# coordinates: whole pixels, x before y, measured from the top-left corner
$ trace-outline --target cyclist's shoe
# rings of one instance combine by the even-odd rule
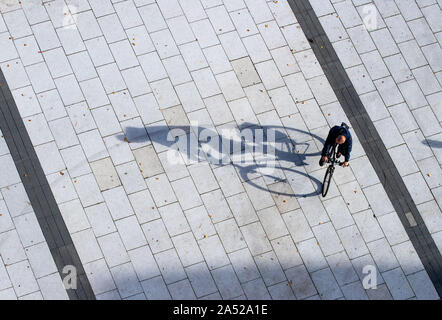
[[[322,156],[319,161],[319,165],[322,167],[324,165],[324,161],[322,160]]]

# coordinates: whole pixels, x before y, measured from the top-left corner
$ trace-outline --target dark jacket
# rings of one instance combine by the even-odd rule
[[[347,163],[350,159],[350,156],[352,148],[352,137],[349,131],[349,130],[344,127],[340,126],[334,126],[334,127],[330,129],[330,130],[322,151],[322,156],[327,156],[329,149],[335,145],[336,138],[341,135],[345,136],[347,138],[346,139],[345,143],[339,146],[339,152],[340,152],[345,156],[345,160]]]

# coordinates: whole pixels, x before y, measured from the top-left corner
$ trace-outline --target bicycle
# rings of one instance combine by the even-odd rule
[[[327,156],[328,158],[328,163],[330,163],[325,174],[322,186],[322,195],[324,198],[327,194],[330,186],[331,181],[335,168],[335,164],[337,164],[341,167],[344,163],[342,160],[342,162],[337,160],[336,157],[338,144],[334,144],[334,145],[330,150]]]

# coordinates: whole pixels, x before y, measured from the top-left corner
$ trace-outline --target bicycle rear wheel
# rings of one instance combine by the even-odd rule
[[[333,174],[333,169],[330,165],[327,169],[326,174],[325,174],[322,186],[322,195],[324,198],[327,194],[331,183],[331,179]]]

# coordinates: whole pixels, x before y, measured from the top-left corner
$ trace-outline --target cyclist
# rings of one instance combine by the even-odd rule
[[[327,156],[331,147],[334,147],[337,143],[338,147],[337,154],[337,158],[344,154],[345,160],[343,166],[346,167],[349,165],[350,155],[352,148],[352,137],[349,131],[349,127],[344,122],[339,126],[335,126],[330,129],[329,133],[325,142],[324,147],[321,154],[321,158],[318,165],[322,166],[329,161]]]

